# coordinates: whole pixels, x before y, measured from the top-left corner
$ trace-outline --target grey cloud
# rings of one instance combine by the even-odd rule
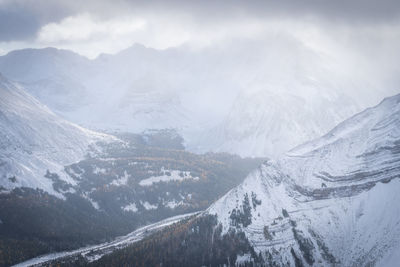
[[[47,23],[59,21],[65,17],[84,12],[88,12],[99,17],[107,18],[126,14],[139,15],[143,13],[175,17],[176,14],[188,16],[199,24],[207,25],[235,19],[279,17],[295,19],[306,17],[314,17],[328,22],[350,24],[359,23],[364,24],[387,23],[398,22],[400,17],[400,1],[394,0],[297,0],[263,0],[244,1],[236,0],[223,0],[217,1],[205,0],[201,1],[193,0],[176,0],[164,1],[158,0],[148,1],[126,0],[88,0],[84,1],[54,0],[38,0],[34,1],[24,0],[0,0],[0,41],[25,40],[33,38],[41,27]]]
[[[76,11],[64,5],[62,5],[60,1],[53,1],[53,2],[45,0],[29,1],[23,0],[5,1],[0,0],[0,41],[12,41],[29,40],[34,38],[39,29],[45,24],[52,22],[56,22]]]
[[[17,11],[7,10],[0,10],[0,41],[11,41],[15,40],[28,39],[34,36],[36,32],[40,26],[40,24],[34,16],[30,16],[30,14],[25,13],[21,13]]]
[[[149,1],[123,0],[118,0],[119,5],[126,10],[132,11],[144,9],[149,10],[156,10],[166,12],[170,11],[185,12],[205,22],[210,19],[219,19],[223,20],[233,16],[257,16],[261,17],[268,16],[282,16],[286,17],[313,16],[325,19],[344,22],[383,23],[400,19],[400,1],[396,0],[290,0],[254,0],[250,1],[232,0],[218,0],[220,1],[209,0],[197,1],[179,0],[161,1],[163,0]]]

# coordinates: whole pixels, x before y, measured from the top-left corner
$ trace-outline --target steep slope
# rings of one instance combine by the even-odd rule
[[[267,162],[247,177],[240,186],[232,190],[209,209],[208,214],[216,214],[226,233],[230,229],[243,231],[257,253],[262,255],[264,261],[281,265],[288,263],[293,266],[298,264],[323,266],[338,264],[348,266],[376,264],[386,256],[387,260],[399,253],[400,208],[394,204],[399,202],[400,181],[394,178],[400,178],[400,94],[386,99],[374,108],[370,108],[340,124],[326,135],[292,150],[285,156],[276,162]]]
[[[18,85],[7,80],[4,76],[0,76],[0,162],[1,186],[5,189],[11,189],[22,186],[42,189],[54,193],[51,180],[44,177],[47,170],[63,173],[63,166],[79,161],[86,155],[89,146],[97,141],[112,140],[109,136],[90,131],[61,119],[27,93]],[[62,175],[61,179],[65,179],[69,184],[74,182],[66,175]]]
[[[387,178],[393,177],[398,174],[398,164],[400,157],[399,152],[400,120],[400,95],[384,99],[377,107],[370,108],[340,124],[327,134],[320,138],[300,146],[288,152],[287,157],[281,161],[280,167],[288,171],[292,176],[294,170],[302,175],[297,175],[297,183],[301,184],[306,187],[315,188],[319,186],[318,182],[322,180],[330,187],[336,187],[344,185],[363,183],[369,181],[380,180],[383,172]]]

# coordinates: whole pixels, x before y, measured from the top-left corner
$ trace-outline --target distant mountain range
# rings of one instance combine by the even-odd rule
[[[68,51],[52,49],[14,51],[0,58],[0,70],[14,81],[0,75],[0,246],[1,250],[0,265],[10,265],[45,253],[73,249],[90,244],[106,242],[143,226],[172,216],[205,210],[199,215],[188,217],[159,231],[128,247],[105,256],[91,264],[100,265],[121,265],[133,262],[138,265],[153,265],[163,262],[163,266],[257,264],[301,266],[358,265],[394,265],[398,260],[400,244],[398,199],[400,168],[400,95],[389,97],[376,106],[351,117],[371,100],[390,91],[358,97],[346,92],[345,86],[331,83],[331,73],[319,69],[321,59],[305,49],[290,55],[274,70],[258,64],[264,72],[255,74],[238,66],[229,68],[231,74],[239,75],[244,72],[240,83],[225,77],[231,53],[221,53],[221,61],[202,60],[203,53],[175,50],[158,51],[140,46],[134,46],[116,55],[103,55],[92,61]],[[294,66],[289,59],[293,56],[308,57],[306,66]],[[271,157],[261,165],[265,158],[246,158],[224,153],[212,153],[208,151],[226,151],[243,155]],[[88,264],[87,257],[68,258],[72,265]],[[210,63],[221,64],[220,71],[213,73],[206,71]],[[257,58],[239,57],[238,61],[253,60],[260,64]],[[306,140],[311,140],[318,135],[323,136],[288,150]],[[280,62],[269,52],[270,62]],[[75,123],[99,130],[89,130]]]
[[[275,158],[297,145],[323,134],[340,122],[386,96],[395,93],[391,88],[380,90],[343,73],[326,54],[319,54],[294,40],[281,36],[272,42],[258,43],[236,43],[223,49],[217,47],[195,51],[183,47],[164,50],[157,50],[135,45],[114,55],[101,55],[93,61],[69,51],[52,48],[19,50],[0,57],[0,71],[8,78],[21,84],[31,94],[57,114],[68,120],[86,127],[99,130],[141,132],[147,129],[175,129],[185,138],[185,147],[196,152],[228,152],[248,156],[266,156]],[[244,47],[252,47],[252,51],[242,52]],[[279,38],[283,39],[284,45],[279,45]]]

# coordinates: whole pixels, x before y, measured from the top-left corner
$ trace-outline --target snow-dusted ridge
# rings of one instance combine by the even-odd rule
[[[106,142],[117,139],[111,136],[91,131],[60,118],[29,94],[19,85],[8,80],[0,74],[0,179],[3,191],[23,186],[42,189],[55,195],[61,195],[54,191],[51,180],[44,177],[46,170],[59,173],[61,178],[72,185],[76,182],[64,173],[64,166],[81,160],[88,152],[89,146],[95,147],[95,143],[99,141]]]
[[[299,259],[303,265],[324,266],[338,265],[343,266],[365,266],[369,264],[380,266],[390,266],[400,258],[400,208],[398,204],[400,199],[400,112],[400,94],[386,99],[376,106],[354,116],[340,124],[327,134],[322,137],[293,149],[277,161],[268,161],[249,175],[241,185],[233,189],[208,209],[207,213],[216,214],[225,232],[232,228],[244,232],[257,253],[261,253],[267,263],[276,262],[279,266],[287,264],[294,266]]]
[[[400,148],[400,94],[384,100],[378,105],[354,116],[340,124],[327,134],[320,138],[300,146],[288,152],[286,157],[279,161],[280,168],[293,177],[297,175],[296,182],[304,187],[315,189],[321,187],[321,180],[329,187],[345,186],[351,184],[365,184],[366,182],[379,180],[383,178],[393,178],[399,174]]]

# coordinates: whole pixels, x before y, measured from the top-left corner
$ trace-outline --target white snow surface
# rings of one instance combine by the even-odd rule
[[[91,198],[90,197],[88,194],[89,193],[85,193],[81,195],[81,196],[90,202],[94,209],[95,208],[96,210],[100,210],[100,207],[98,203]]]
[[[179,206],[184,205],[186,204],[182,201],[179,201],[179,202],[174,199],[174,200],[166,202],[163,203],[164,206],[170,208],[170,209],[174,209]]]
[[[138,211],[138,209],[135,203],[131,203],[121,208],[123,209],[123,210],[132,212],[134,213]]]
[[[23,186],[34,188],[40,188],[59,197],[60,193],[54,191],[51,180],[44,177],[46,170],[57,173],[60,177],[68,183],[74,184],[73,180],[64,172],[64,166],[78,161],[84,158],[90,145],[94,145],[98,141],[112,140],[113,137],[88,130],[60,118],[30,95],[26,93],[22,87],[9,81],[4,77],[0,75],[0,185],[7,189]],[[16,181],[12,182],[9,177],[15,177]]]
[[[375,107],[365,110],[340,124],[324,136],[294,149],[276,161],[270,160],[251,173],[242,184],[230,191],[207,210],[208,214],[216,214],[226,233],[231,228],[243,231],[258,254],[271,253],[274,260],[280,264],[296,265],[291,249],[301,260],[305,266],[311,265],[307,260],[299,241],[301,239],[310,245],[314,266],[365,266],[369,264],[379,266],[394,266],[399,257],[400,235],[400,193],[400,94],[386,99]],[[234,209],[244,212],[244,200],[247,193],[251,211],[251,221],[249,225],[238,224],[234,225],[231,214]],[[264,227],[266,226],[273,239],[264,237]],[[253,204],[252,197],[262,202]],[[288,217],[284,215],[284,210],[288,212]]]
[[[251,254],[247,253],[249,254],[238,255],[235,263],[238,267],[239,266],[247,262],[247,263],[251,261]]]
[[[150,203],[147,201],[142,202],[141,200],[142,207],[143,206],[146,210],[151,210],[156,209],[159,207],[156,205],[154,205]]]
[[[145,186],[151,186],[155,183],[163,182],[180,181],[186,180],[189,179],[195,180],[199,180],[199,177],[192,177],[189,171],[172,170],[168,170],[163,168],[162,167],[161,172],[165,174],[158,176],[153,176],[146,179],[141,180],[138,185]]]
[[[112,181],[111,184],[116,186],[120,186],[127,185],[130,175],[125,171],[127,170],[124,170],[124,175],[120,177],[119,178]]]

